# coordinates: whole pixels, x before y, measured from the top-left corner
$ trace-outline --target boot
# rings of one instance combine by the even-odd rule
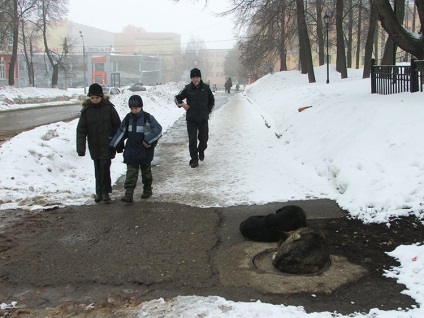
[[[127,189],[124,196],[122,198],[121,196],[121,201],[124,202],[129,203],[133,203],[133,197],[134,189]]]
[[[196,160],[192,159],[191,161],[190,159],[189,166],[190,164],[191,168],[195,168],[198,167],[199,163],[198,165],[198,160]]]
[[[97,192],[95,198],[95,202],[97,203],[102,201],[102,199],[103,201],[102,196],[100,192]]]
[[[109,193],[105,192],[107,193],[103,193],[102,196],[102,198],[104,202],[108,203],[112,200],[111,199],[109,195]]]
[[[152,190],[143,190],[143,192],[141,196],[142,199],[146,199],[151,197],[152,195]]]

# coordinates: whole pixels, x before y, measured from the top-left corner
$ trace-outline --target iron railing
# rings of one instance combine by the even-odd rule
[[[371,93],[375,93],[384,95],[393,94],[404,92],[414,92],[423,91],[424,64],[424,60],[418,60],[412,59],[410,65],[375,65],[375,60],[371,59]]]

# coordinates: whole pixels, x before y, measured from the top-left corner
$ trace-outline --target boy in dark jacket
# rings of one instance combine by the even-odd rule
[[[214,96],[209,86],[202,81],[201,76],[201,71],[197,68],[193,68],[190,73],[191,81],[179,94],[175,96],[175,102],[178,107],[183,107],[186,111],[186,118],[189,141],[189,151],[191,159],[189,165],[193,168],[198,167],[198,160],[203,161],[205,157],[204,153],[207,147],[208,135],[209,130],[208,125],[209,114],[211,113],[215,102]],[[187,100],[184,104],[183,100]]]
[[[95,173],[96,193],[95,202],[103,201],[108,202],[112,200],[109,195],[112,191],[112,187],[110,173],[111,159],[115,158],[116,150],[110,149],[109,144],[120,124],[120,118],[114,106],[108,99],[104,97],[102,88],[99,84],[95,83],[90,86],[87,96],[90,98],[84,100],[82,104],[83,107],[77,127],[76,132],[76,145],[78,156],[85,156],[86,150],[86,144],[88,141],[88,147],[91,157],[94,162]]]
[[[125,117],[110,144],[110,148],[117,149],[122,147],[125,139],[127,139],[123,155],[124,161],[127,165],[126,179],[124,185],[126,192],[121,201],[132,204],[134,191],[138,179],[139,169],[141,170],[143,187],[143,193],[141,198],[146,199],[152,195],[152,179],[151,165],[154,155],[154,148],[159,138],[161,137],[162,127],[153,116],[148,113],[143,111],[143,103],[142,98],[138,95],[132,95],[128,102],[131,112]]]

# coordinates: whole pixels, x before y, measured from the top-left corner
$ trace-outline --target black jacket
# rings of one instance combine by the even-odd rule
[[[92,160],[107,159],[112,159],[115,157],[116,151],[110,148],[109,144],[112,138],[119,127],[121,120],[114,106],[107,98],[103,98],[99,104],[92,104],[90,99],[86,99],[82,104],[83,107],[77,127],[76,132],[76,150],[79,155],[85,155],[86,151],[86,144],[88,141],[88,147]]]
[[[189,83],[179,94],[175,96],[175,102],[179,108],[185,98],[186,102],[190,107],[186,114],[186,120],[191,121],[203,121],[209,119],[209,114],[212,110],[214,106],[215,101],[214,96],[209,86],[201,80],[199,85],[197,88],[193,83]]]

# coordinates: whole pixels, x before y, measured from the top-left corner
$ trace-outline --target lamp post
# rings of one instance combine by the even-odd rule
[[[87,80],[86,73],[87,68],[86,65],[86,53],[85,48],[84,39],[82,31],[79,31],[80,35],[82,39],[83,47],[83,52],[84,70],[84,95],[86,95]]]
[[[326,82],[328,85],[329,81],[329,23],[330,17],[327,12],[326,12],[323,18],[326,26],[326,50],[327,56],[326,60],[327,66],[327,78]]]

